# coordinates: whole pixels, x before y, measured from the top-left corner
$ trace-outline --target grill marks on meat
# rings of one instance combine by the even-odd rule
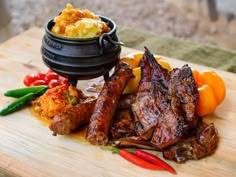
[[[196,125],[198,121],[198,117],[195,116],[195,107],[198,96],[197,88],[192,75],[191,68],[187,66],[187,65],[179,69],[175,69],[170,73],[165,69],[161,67],[150,52],[146,49],[143,57],[140,62],[140,64],[142,75],[136,100],[132,106],[132,110],[135,117],[135,123],[137,134],[142,138],[146,140],[151,140],[151,143],[159,149],[163,149],[179,141],[183,137],[185,132],[192,126]]]
[[[155,95],[155,103],[160,113],[157,115],[156,119],[158,120],[151,140],[151,143],[155,145],[157,148],[162,149],[178,141],[183,135],[184,118],[179,112],[172,109],[171,105],[171,101],[173,97],[169,95],[169,86],[171,82],[171,75],[167,70],[162,68],[161,65],[158,64],[155,59],[152,55],[149,55],[148,59],[150,64],[152,67],[152,78],[151,83],[152,81],[154,89],[153,91]]]
[[[195,113],[197,102],[199,97],[198,90],[197,86],[194,81],[191,68],[186,65],[185,65],[181,68],[175,68],[171,73],[171,78],[168,86],[169,86],[168,94],[170,95],[171,99],[171,108],[176,112],[178,112],[183,115],[188,125],[192,126],[196,126],[198,119]]]
[[[155,148],[161,150],[165,158],[181,163],[191,159],[197,160],[212,154],[217,147],[219,141],[219,137],[216,129],[213,123],[209,124],[203,123],[199,117],[195,113],[197,102],[199,97],[197,87],[194,80],[191,69],[188,65],[185,65],[181,68],[175,68],[173,71],[169,72],[161,67],[147,49],[146,50],[144,56],[141,60],[140,64],[142,73],[139,89],[136,95],[136,99],[131,108],[133,112],[135,121],[135,128],[137,135],[118,139],[113,142],[116,146],[120,147],[124,146],[126,147]]]
[[[166,147],[179,141],[182,136],[187,132],[190,127],[195,127],[199,119],[195,113],[196,106],[198,98],[198,94],[197,87],[193,78],[191,68],[186,65],[181,68],[175,68],[170,74],[168,85],[168,89],[164,96],[168,98],[168,99],[163,98],[158,95],[157,104],[163,104],[159,106],[161,113],[159,119],[160,120],[157,125],[151,141],[153,144],[157,145],[158,148],[162,149]],[[157,87],[158,87],[157,92],[161,89],[159,82]],[[164,100],[161,103],[158,99]]]
[[[193,159],[196,160],[203,158],[214,153],[219,141],[219,138],[218,133],[213,123],[212,123],[208,125],[202,122],[200,122],[190,133],[189,131],[190,135],[188,137],[184,138],[176,144],[168,148],[163,151],[163,156],[168,159],[173,160],[179,163],[184,163],[185,161]]]
[[[130,109],[132,104],[135,102],[136,96],[135,94],[122,94],[119,102],[118,108],[121,109]]]
[[[143,149],[156,150],[156,147],[153,146],[150,141],[143,140],[141,137],[134,136],[130,136],[132,137],[121,138],[117,140],[115,140],[111,143],[115,146],[120,148],[121,147],[135,147]]]
[[[56,136],[57,134],[62,135],[68,134],[80,127],[88,123],[91,116],[94,110],[95,102],[96,104],[96,100],[95,98],[93,99],[89,98],[80,103],[75,106],[70,107],[64,110],[63,111],[63,112],[57,115],[53,118],[52,122],[49,127],[52,132],[53,130],[53,135]]]
[[[111,139],[113,140],[128,137],[135,136],[136,134],[135,130],[133,113],[132,113],[131,109],[118,109],[116,112],[115,116],[114,116],[111,128]]]
[[[128,81],[131,77],[133,77],[131,68],[125,63],[119,63],[119,65],[116,69],[113,75],[105,82],[103,87],[98,97],[95,107],[94,111],[90,119],[88,128],[86,136],[87,141],[88,141],[93,144],[98,145],[106,145],[108,142],[108,135],[110,128],[111,122],[114,115],[120,99],[120,97]]]
[[[152,77],[152,69],[150,63],[148,60],[147,52],[143,57],[140,62],[141,71],[141,79],[139,84],[139,88],[137,94],[135,102],[132,105],[132,110],[134,114],[136,130],[138,135],[139,136],[145,140],[149,140],[151,137],[154,129],[157,123],[157,118],[155,118],[159,115],[159,111],[156,107],[155,100],[155,94],[153,91],[154,87],[151,81]]]

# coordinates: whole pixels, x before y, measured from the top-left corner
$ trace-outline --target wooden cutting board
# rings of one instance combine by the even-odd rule
[[[8,172],[12,174],[8,176],[14,176],[13,174],[25,177],[80,177],[84,176],[103,177],[155,177],[153,176],[166,177],[173,175],[164,171],[153,171],[140,168],[126,161],[117,155],[107,151],[101,150],[100,147],[94,146],[82,141],[74,136],[51,136],[52,132],[41,122],[32,115],[29,108],[27,108],[4,117],[0,117],[0,175]],[[232,177],[236,175],[236,75],[227,72],[216,70],[216,72],[222,76],[226,84],[227,90],[227,95],[225,100],[217,109],[214,114],[203,118],[207,122],[214,122],[219,131],[220,139],[219,145],[214,155],[198,161],[189,161],[184,164],[178,164],[174,162],[168,162],[176,169],[178,176],[185,177],[210,177],[215,176],[224,177]],[[2,108],[11,102],[13,99],[2,96],[6,90],[23,87],[22,78],[29,73],[35,73],[41,70],[47,71],[47,67],[43,64],[40,53],[41,40],[45,30],[38,28],[33,28],[28,31],[15,37],[0,45],[0,99],[0,108]],[[164,57],[172,66],[179,67],[186,63],[179,60]],[[128,48],[122,48],[122,56],[136,51]],[[85,89],[88,85],[88,81],[83,81],[77,85]],[[207,68],[189,63],[189,65],[199,70],[203,70]],[[156,153],[161,156],[161,153]]]

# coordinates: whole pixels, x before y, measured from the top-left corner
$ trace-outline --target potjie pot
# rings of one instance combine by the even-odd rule
[[[103,75],[107,76],[109,72],[117,63],[119,61],[121,49],[121,43],[117,34],[116,33],[116,24],[112,20],[107,17],[103,16],[99,16],[103,21],[107,23],[111,30],[107,33],[105,33],[98,37],[90,38],[86,39],[78,38],[68,38],[56,35],[51,32],[51,30],[55,23],[51,19],[46,25],[45,30],[45,34],[42,40],[41,52],[43,61],[45,65],[60,75],[64,77],[68,78],[70,84],[76,85],[77,80],[82,80],[95,78]]]

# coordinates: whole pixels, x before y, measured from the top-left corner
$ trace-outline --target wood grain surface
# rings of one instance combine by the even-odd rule
[[[142,177],[166,177],[174,175],[164,171],[153,171],[140,168],[126,161],[117,155],[107,151],[102,150],[100,147],[94,146],[73,136],[52,136],[50,129],[33,116],[29,108],[26,108],[7,116],[0,117],[0,176],[7,172],[8,176],[39,177]],[[219,132],[220,138],[219,145],[215,153],[211,156],[198,161],[189,161],[184,164],[178,164],[174,162],[169,162],[177,171],[177,176],[186,177],[232,177],[236,175],[236,78],[235,74],[217,70],[215,71],[222,76],[226,84],[227,90],[227,95],[225,100],[217,109],[214,114],[204,117],[205,122],[214,122]],[[33,28],[19,35],[0,45],[0,108],[2,108],[11,102],[13,99],[3,96],[3,93],[7,90],[25,86],[22,82],[23,77],[29,73],[35,73],[41,70],[47,71],[47,67],[43,64],[40,53],[41,40],[45,30],[38,28]],[[182,61],[164,57],[172,66],[179,67],[186,63]],[[123,47],[122,50],[122,56],[134,52],[135,50]],[[78,83],[78,87],[86,88],[90,81],[83,81]],[[199,70],[208,69],[205,67],[189,63],[190,66]],[[159,152],[156,153],[161,156]]]

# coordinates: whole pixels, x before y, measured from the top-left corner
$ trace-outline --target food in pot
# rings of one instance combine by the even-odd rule
[[[60,15],[54,18],[54,20],[55,24],[51,30],[51,32],[57,35],[70,38],[90,38],[97,37],[104,33],[110,32],[110,27],[109,29],[108,24],[101,20],[101,18],[88,10],[82,10],[78,8],[74,8],[71,4],[67,4],[65,9],[63,9]]]

